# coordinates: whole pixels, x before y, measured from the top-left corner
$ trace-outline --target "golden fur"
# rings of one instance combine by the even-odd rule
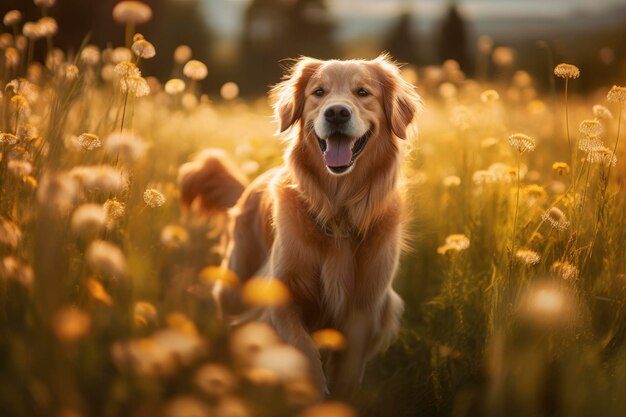
[[[360,381],[366,361],[386,346],[397,334],[403,303],[391,286],[397,268],[402,240],[403,205],[399,185],[399,168],[402,142],[422,102],[412,86],[402,79],[396,66],[384,55],[374,60],[324,61],[308,58],[299,59],[281,83],[272,90],[279,129],[288,142],[285,164],[262,175],[246,187],[234,208],[225,264],[244,281],[253,276],[271,276],[284,282],[292,293],[289,305],[264,312],[266,317],[285,341],[295,346],[308,356],[315,381],[322,392],[329,390],[334,397],[346,397]],[[362,135],[365,128],[371,131],[370,139],[344,175],[334,175],[325,164],[317,129],[325,123],[322,113],[335,102],[352,109],[351,126]],[[221,192],[232,196],[231,185],[242,191],[244,183],[219,154],[211,153],[181,172],[180,181],[185,205],[199,197],[204,207],[222,209],[231,198],[218,198]],[[332,354],[323,362],[310,334],[321,328],[333,328],[343,332],[347,341],[347,349]],[[324,95],[316,96],[316,89],[322,89]],[[361,96],[361,88],[368,94]]]

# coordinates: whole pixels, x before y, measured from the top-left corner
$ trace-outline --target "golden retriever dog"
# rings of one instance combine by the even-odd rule
[[[265,276],[282,281],[291,292],[291,303],[265,311],[265,317],[285,341],[296,347],[308,357],[315,382],[322,393],[329,392],[335,397],[347,397],[361,380],[367,360],[389,344],[397,334],[403,303],[392,287],[402,245],[404,213],[399,171],[403,144],[415,115],[421,109],[421,101],[413,86],[402,78],[396,65],[384,55],[372,60],[325,61],[304,57],[299,59],[284,78],[271,92],[280,133],[288,143],[284,165],[264,173],[246,187],[245,181],[221,151],[206,151],[198,160],[182,166],[179,179],[183,204],[188,207],[195,203],[207,211],[221,212],[232,206],[230,236],[224,264],[244,281],[254,276]],[[331,353],[323,362],[310,333],[323,328],[337,329],[346,337],[345,350]]]

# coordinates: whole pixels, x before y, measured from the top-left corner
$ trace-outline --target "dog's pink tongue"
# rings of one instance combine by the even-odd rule
[[[350,145],[350,140],[327,139],[327,148],[324,153],[324,157],[326,164],[330,167],[338,167],[345,166],[349,165],[352,157],[352,151]]]

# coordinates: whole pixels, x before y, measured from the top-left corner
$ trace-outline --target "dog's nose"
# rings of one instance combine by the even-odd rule
[[[351,110],[347,107],[343,105],[332,105],[325,110],[324,115],[327,122],[333,124],[340,124],[345,123],[350,120],[351,114]]]

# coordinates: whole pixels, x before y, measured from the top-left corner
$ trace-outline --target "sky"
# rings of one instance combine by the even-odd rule
[[[362,36],[375,36],[377,32],[383,30],[401,10],[408,10],[416,16],[421,29],[426,29],[439,19],[448,2],[441,0],[327,0],[327,4],[334,15],[341,23],[338,35],[343,38],[350,38]],[[458,2],[466,16],[474,21],[490,21],[517,19],[562,20],[576,14],[600,15],[609,12],[615,7],[622,7],[622,13],[626,14],[626,0],[467,0]],[[241,15],[250,0],[199,0],[202,4],[205,15],[209,21],[211,27],[219,36],[229,38],[237,37],[240,31]]]

